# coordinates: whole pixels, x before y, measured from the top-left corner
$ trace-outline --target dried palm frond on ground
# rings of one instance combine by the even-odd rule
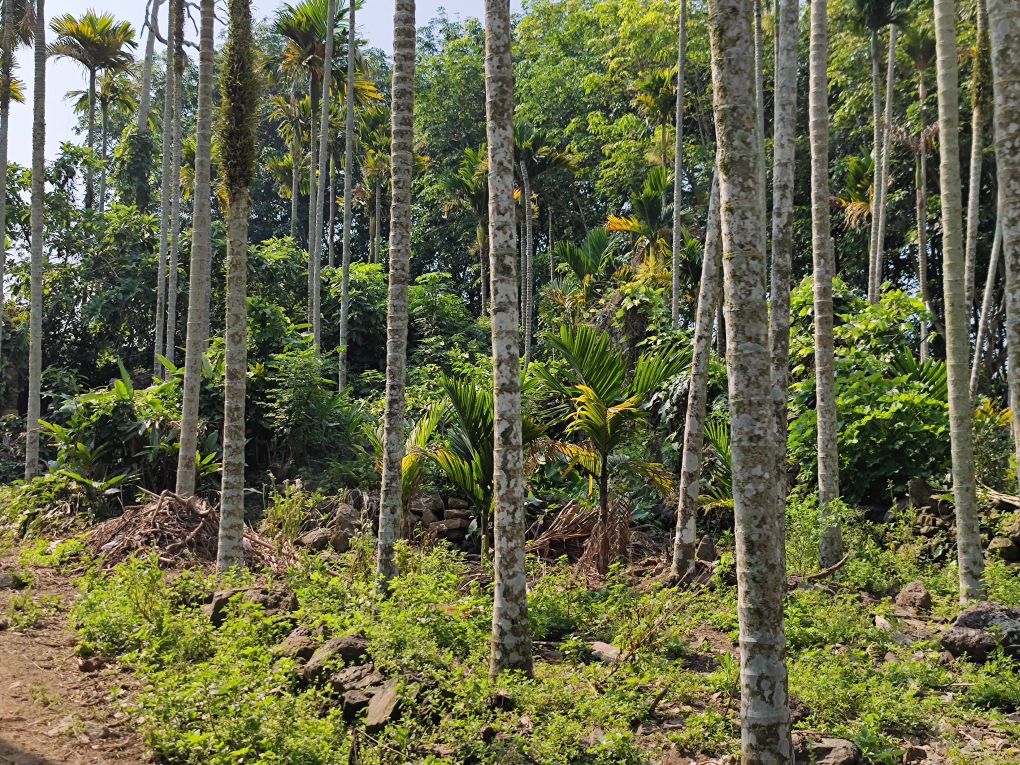
[[[185,499],[166,490],[147,504],[127,507],[122,515],[95,526],[88,535],[88,548],[102,558],[105,565],[112,566],[138,554],[156,553],[164,566],[185,563],[215,563],[219,525],[219,512],[208,504],[206,500],[196,497]],[[293,553],[276,545],[253,530],[245,528],[243,542],[245,561],[249,566],[283,570],[294,561]]]

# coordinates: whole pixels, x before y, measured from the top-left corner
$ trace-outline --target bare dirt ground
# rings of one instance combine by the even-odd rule
[[[43,610],[37,624],[19,628],[9,625],[0,630],[0,765],[136,765],[147,761],[147,755],[122,706],[131,693],[132,677],[113,666],[96,668],[80,663],[74,653],[75,641],[66,619],[76,593],[69,576],[49,569],[32,569],[34,580],[27,589],[0,589],[0,618],[7,613],[12,599],[28,594]],[[17,568],[17,553],[0,553],[0,575]]]

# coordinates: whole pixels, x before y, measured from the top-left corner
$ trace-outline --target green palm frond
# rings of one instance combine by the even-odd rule
[[[91,73],[111,70],[126,71],[134,60],[129,50],[137,47],[134,29],[130,23],[118,20],[110,13],[97,14],[94,10],[89,10],[79,19],[68,13],[51,19],[50,27],[57,37],[48,47],[50,56],[70,58]]]

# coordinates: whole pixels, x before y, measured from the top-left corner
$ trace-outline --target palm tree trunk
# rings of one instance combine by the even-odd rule
[[[183,0],[170,0],[169,12],[170,18],[168,28],[162,135],[162,145],[160,223],[156,288],[155,337],[153,359],[153,376],[163,378],[163,367],[158,357],[164,352],[166,303],[168,294],[167,287],[167,278],[171,217],[171,195],[175,186],[171,168],[174,149],[174,139],[176,80],[174,48],[176,37],[176,25],[174,21],[177,7]],[[156,20],[155,15],[150,23]]]
[[[328,255],[327,260],[329,268],[334,268],[335,264],[335,244],[336,222],[336,202],[337,198],[336,189],[336,163],[331,151],[329,174],[329,208]]]
[[[196,484],[196,466],[202,362],[208,337],[211,284],[211,169],[214,45],[213,31],[215,7],[214,0],[201,0],[201,18],[197,134],[195,166],[195,187],[193,197],[193,230],[189,287],[189,298],[180,443],[175,493],[183,497],[193,496]]]
[[[879,182],[876,193],[878,197],[877,212],[878,218],[874,259],[874,270],[869,291],[869,302],[877,303],[880,298],[884,267],[884,252],[888,194],[888,184],[891,148],[891,132],[895,79],[895,55],[898,27],[891,24],[889,35],[888,58],[884,116],[882,128],[882,146]]]
[[[982,549],[978,521],[972,437],[972,413],[969,392],[969,310],[966,298],[964,251],[962,237],[961,184],[959,152],[959,100],[956,28],[956,3],[952,0],[934,0],[939,115],[941,204],[943,241],[943,274],[952,465],[956,520],[961,603],[984,598]]]
[[[183,146],[182,137],[183,78],[185,61],[184,42],[184,3],[172,0],[176,6],[174,19],[175,33],[175,60],[173,126],[171,166],[172,200],[166,311],[165,357],[171,364],[175,364],[177,312],[181,215],[181,185],[180,180]]]
[[[834,271],[830,216],[828,88],[827,70],[828,57],[826,0],[812,0],[809,108],[809,127],[811,150],[812,249],[814,270],[815,356],[819,509],[820,513],[820,563],[823,568],[834,564],[842,554],[841,532],[830,511],[830,504],[839,498],[838,434],[834,365],[832,286]]]
[[[603,537],[602,542],[598,547],[596,558],[596,571],[604,577],[607,573],[614,553],[611,546],[612,538],[612,532],[610,518],[610,499],[609,480],[610,476],[609,461],[609,455],[603,454],[600,461],[601,466],[598,478],[599,494],[599,516],[596,534],[601,533]]]
[[[916,187],[916,219],[918,246],[917,259],[919,289],[920,295],[932,316],[935,314],[928,284],[927,195],[927,149],[925,145],[926,111],[927,90],[924,70],[919,70],[918,75],[918,92],[921,132],[919,136]],[[920,359],[923,364],[929,357],[928,321],[922,320],[920,324]]]
[[[776,425],[776,484],[781,504],[785,506],[786,486],[787,419],[789,378],[790,298],[792,272],[794,183],[796,130],[797,62],[800,37],[799,20],[799,6],[797,0],[779,0],[776,18],[776,64],[774,110],[771,295],[769,333],[773,409]]]
[[[548,240],[547,245],[549,257],[549,278],[550,282],[555,281],[555,261],[554,248],[555,244],[554,240],[553,221],[553,212],[551,203],[548,208]]]
[[[164,0],[149,0],[149,12],[147,24],[148,32],[146,40],[145,52],[139,75],[139,102],[135,125],[138,133],[147,129],[152,112],[151,97],[151,84],[156,38],[156,32],[159,22],[159,12]],[[168,45],[168,63],[171,56]]]
[[[374,262],[382,264],[381,251],[382,204],[381,198],[383,177],[376,179],[375,196],[375,227],[373,236],[374,248]]]
[[[683,127],[685,100],[684,98],[686,67],[687,23],[687,0],[681,0],[678,36],[678,53],[677,64],[678,74],[676,96],[675,119],[676,124],[674,154],[672,260],[671,314],[673,327],[679,327],[679,308],[681,285],[680,263],[683,237],[681,229],[682,209]]]
[[[987,117],[988,88],[990,75],[989,44],[985,0],[976,0],[977,18],[974,67],[971,87],[972,95],[971,148],[970,158],[965,243],[966,295],[968,310],[974,305],[976,298],[975,292],[977,245],[979,222],[980,193],[984,142],[984,128]],[[975,357],[980,352],[975,345]]]
[[[101,131],[101,156],[102,166],[100,171],[99,188],[99,211],[101,214],[105,211],[107,176],[108,146],[110,125],[109,122],[109,103],[104,101],[101,105],[102,120]]]
[[[532,313],[532,290],[533,276],[532,272],[533,252],[533,212],[532,208],[530,175],[523,159],[519,164],[522,179],[523,193],[522,207],[524,214],[524,245],[522,261],[521,292],[522,318],[524,338],[525,371],[530,366],[531,352],[531,340],[533,320]]]
[[[28,391],[26,422],[26,448],[25,479],[30,480],[40,473],[39,445],[40,437],[42,350],[43,274],[45,183],[45,136],[46,56],[44,0],[36,0],[36,12],[34,42],[33,147],[32,152],[31,207],[31,241]]]
[[[1001,254],[1002,236],[1002,222],[1000,216],[997,220],[984,291],[974,347],[974,358],[971,370],[969,392],[972,403],[976,398],[978,391],[983,348],[988,332],[990,317],[994,303],[996,278],[998,274],[998,265]]]
[[[311,293],[313,345],[318,350],[321,346],[321,312],[320,307],[321,279],[319,275],[321,266],[323,219],[329,173],[329,125],[335,31],[336,0],[328,0],[327,9],[327,24],[321,95],[321,109],[318,144],[317,172],[314,176],[316,189],[315,194],[316,204],[312,212],[314,239],[310,239],[310,267],[315,273]],[[351,12],[355,3],[351,3]]]
[[[487,314],[488,294],[488,281],[489,277],[488,266],[488,258],[489,256],[484,222],[480,221],[477,229],[476,236],[479,252],[480,278],[480,315],[483,316]]]
[[[301,152],[301,141],[300,120],[295,120],[292,126],[293,132],[291,143],[292,172],[291,176],[291,208],[290,235],[296,246],[299,241],[300,180],[302,159]],[[298,102],[296,88],[292,88],[290,96],[291,108],[296,113]]]
[[[14,60],[14,37],[13,28],[14,24],[9,3],[4,1],[0,32],[0,77],[2,81],[0,85],[0,368],[2,368],[3,319],[4,315],[4,282],[6,271],[7,245],[6,241],[7,225],[7,202],[8,156],[10,130],[9,122],[11,95],[10,87]]]
[[[694,564],[697,507],[700,489],[709,366],[714,322],[719,301],[721,282],[721,243],[718,170],[714,175],[706,226],[704,253],[696,314],[680,477],[677,522],[671,566],[671,577],[678,581],[687,577]]]
[[[759,158],[759,189],[761,196],[759,203],[762,224],[767,236],[766,215],[766,188],[767,180],[766,175],[765,140],[764,127],[765,121],[764,98],[764,40],[762,10],[762,0],[754,0],[754,10],[755,100],[757,113],[758,139],[762,147]]]
[[[355,13],[355,2],[349,5],[349,21],[347,75],[347,93],[345,119],[344,198],[341,291],[340,343],[338,381],[340,390],[347,388],[348,372],[347,346],[349,342],[350,278],[352,230],[355,123],[356,57],[357,47]],[[413,106],[413,85],[410,85],[407,108],[410,113]],[[391,199],[391,211],[396,211],[396,202]],[[407,220],[402,223],[409,226],[410,212],[406,212]],[[393,233],[391,224],[390,239],[392,252]],[[406,357],[406,330],[405,326],[404,353]],[[414,4],[411,0],[410,10],[413,18]],[[403,396],[403,376],[399,395]],[[413,71],[414,59],[412,55],[410,65]],[[409,177],[413,172],[413,168],[407,172]],[[408,279],[406,272],[400,278]]]
[[[877,298],[873,298],[877,247],[879,191],[882,156],[882,138],[881,125],[882,109],[880,85],[881,81],[881,69],[880,40],[878,30],[873,28],[870,35],[870,46],[872,99],[873,137],[872,157],[873,161],[873,174],[867,286],[869,302],[875,302]]]
[[[511,49],[510,0],[485,0],[486,49],[485,64],[486,105],[486,128],[489,166],[488,191],[494,402],[494,593],[489,673],[493,677],[508,669],[520,670],[529,676],[532,672],[532,650],[527,607],[527,587],[524,556],[525,538],[525,517],[516,267],[517,252],[514,213],[514,155],[513,132],[514,88]]]
[[[382,474],[376,574],[383,583],[397,574],[394,549],[400,531],[403,512],[401,467],[405,444],[405,397],[410,256],[414,126],[413,122],[416,51],[414,0],[396,0],[394,23],[391,167],[392,181],[387,336],[387,357]],[[348,161],[345,173],[345,241],[349,235],[347,189],[350,182],[351,165]],[[354,27],[352,16],[349,38],[349,63],[354,60]],[[353,90],[348,86],[348,107],[353,106]],[[352,136],[351,123],[352,113],[348,110],[348,137]],[[345,263],[349,254],[349,244],[345,249]]]
[[[730,335],[727,356],[731,411],[733,487],[741,672],[741,720],[742,760],[746,763],[790,763],[793,759],[788,707],[783,602],[786,588],[783,519],[773,484],[775,432],[772,414],[768,344],[768,311],[765,292],[766,269],[765,232],[760,210],[760,162],[754,68],[753,4],[751,0],[709,0],[709,24],[717,137],[726,316]]]
[[[97,74],[95,70],[89,70],[88,95],[87,138],[87,149],[95,150],[95,133],[97,90]],[[95,200],[94,177],[93,165],[89,163],[86,169],[86,180],[85,207],[89,210],[93,209]]]
[[[987,0],[994,92],[994,135],[999,188],[999,218],[1002,222],[1002,235],[1005,254],[1006,278],[1005,282],[1007,370],[1010,402],[1017,455],[1020,456],[1020,341],[1020,7],[1011,0]]]
[[[220,141],[223,149],[221,171],[227,195],[227,242],[224,414],[220,525],[218,537],[217,570],[222,571],[243,564],[244,497],[245,477],[245,404],[247,369],[247,264],[250,188],[254,176],[257,109],[258,104],[255,53],[251,30],[251,0],[228,0],[229,28],[223,64]]]

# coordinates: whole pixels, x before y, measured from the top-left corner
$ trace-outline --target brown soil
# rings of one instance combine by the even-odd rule
[[[40,621],[33,626],[16,629],[9,627],[0,630],[0,765],[135,765],[147,761],[145,750],[122,707],[131,694],[132,677],[113,666],[94,669],[87,664],[82,667],[74,654],[75,640],[66,618],[76,592],[68,576],[49,569],[34,569],[34,581],[28,590],[0,589],[0,620],[6,616],[12,599],[27,592],[45,609]],[[0,554],[0,573],[17,568],[17,553]]]

